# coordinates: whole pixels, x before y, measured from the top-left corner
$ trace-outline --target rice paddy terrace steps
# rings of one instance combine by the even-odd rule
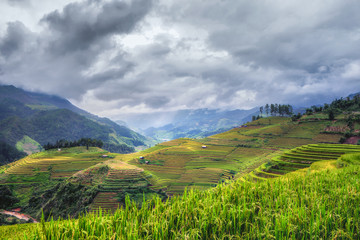
[[[264,180],[270,178],[274,178],[285,174],[291,172],[301,169],[305,168],[310,167],[312,163],[320,161],[326,161],[337,160],[341,155],[351,153],[360,153],[360,146],[343,144],[308,144],[285,152],[279,155],[272,158],[269,162],[262,165],[246,177],[245,180],[258,181]]]
[[[103,211],[109,211],[113,212],[122,204],[119,198],[119,194],[124,193],[140,193],[144,191],[150,187],[150,183],[146,179],[147,177],[143,169],[137,167],[121,161],[117,160],[111,160],[106,164],[110,167],[104,179],[99,192],[94,199],[90,207],[91,212],[98,212],[100,208]]]
[[[8,175],[21,175],[28,176],[38,174],[36,173],[46,172],[50,174],[51,178],[63,178],[72,176],[76,172],[87,168],[101,162],[105,162],[105,159],[101,157],[104,152],[100,149],[96,148],[90,149],[91,152],[86,152],[85,148],[80,151],[80,147],[69,150],[59,151],[51,151],[43,152],[31,155],[5,166],[4,169],[4,173]]]

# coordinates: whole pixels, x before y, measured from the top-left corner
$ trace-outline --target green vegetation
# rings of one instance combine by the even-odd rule
[[[332,123],[327,120],[308,121],[294,122],[290,118],[286,117],[275,117],[262,118],[241,127],[233,128],[232,130],[202,139],[193,139],[183,138],[162,143],[154,147],[142,152],[129,155],[121,155],[117,158],[124,161],[142,168],[151,175],[150,181],[154,189],[164,189],[169,195],[178,194],[182,194],[185,188],[202,189],[206,189],[211,188],[228,179],[237,178],[247,174],[261,165],[268,162],[275,155],[287,150],[301,145],[321,143],[338,143],[341,135],[337,133],[324,133],[324,129]]]
[[[269,161],[258,168],[254,170],[252,174],[245,177],[244,180],[252,181],[260,181],[269,178],[279,177],[280,176],[293,171],[310,167],[314,163],[320,161],[335,161],[341,156],[341,160],[337,161],[339,166],[343,166],[346,164],[355,164],[357,159],[353,160],[353,156],[360,156],[360,147],[352,145],[330,144],[312,144],[298,147],[289,151],[286,151],[281,154],[274,157]],[[352,153],[352,155],[348,154]]]
[[[31,220],[27,221],[23,219],[19,219],[13,216],[7,215],[0,212],[0,226],[9,225],[22,224],[26,223],[30,223],[33,221]]]
[[[52,206],[45,204],[56,195],[56,187],[59,183],[64,187],[68,182],[96,189],[97,193],[93,198],[93,202],[87,202],[82,209],[96,212],[99,206],[112,212],[124,203],[126,195],[141,204],[144,193],[147,200],[156,194],[164,198],[164,192],[170,196],[183,194],[185,188],[202,190],[211,188],[229,179],[240,178],[250,174],[251,178],[266,178],[265,174],[275,177],[276,173],[263,173],[258,171],[258,167],[268,163],[277,155],[299,145],[321,143],[319,142],[337,143],[341,135],[337,133],[322,133],[331,122],[327,120],[307,121],[294,122],[289,118],[279,116],[260,119],[241,127],[234,128],[229,131],[198,140],[184,138],[162,143],[154,147],[141,152],[123,155],[109,153],[103,150],[91,147],[87,150],[85,146],[81,147],[54,149],[34,154],[0,169],[0,185],[9,186],[13,195],[20,201],[12,206],[26,207],[34,196],[43,196],[47,191],[51,193],[46,202],[30,207],[24,209],[35,217],[39,215],[39,206]],[[296,170],[306,165],[296,166],[293,162],[290,166],[283,166],[278,172],[285,173]],[[54,217],[63,216],[61,211],[56,211]]]
[[[353,137],[359,125],[356,116],[348,113],[335,113],[335,120],[330,120],[327,113],[314,108],[310,114],[294,118],[277,116],[263,118],[218,134],[201,139],[182,138],[162,143],[141,152],[123,155],[110,153],[97,148],[76,147],[50,150],[32,155],[0,168],[0,186],[6,186],[15,200],[11,207],[22,206],[24,211],[39,219],[42,207],[46,221],[50,215],[56,218],[76,217],[86,210],[91,214],[76,219],[45,223],[24,231],[35,238],[110,238],[115,235],[120,238],[176,239],[181,238],[199,239],[218,238],[295,238],[359,238],[356,205],[358,204],[356,180],[360,150],[359,146],[335,144],[343,137]],[[112,141],[117,141],[114,133],[108,133]],[[337,207],[339,202],[346,204],[347,209]],[[73,204],[73,199],[80,199],[78,204]],[[345,192],[355,193],[349,197]]]
[[[281,177],[264,181],[250,182],[240,179],[222,184],[208,191],[201,191],[193,190],[187,191],[181,196],[176,196],[163,202],[159,197],[143,202],[140,208],[127,197],[125,206],[113,213],[100,213],[83,216],[78,219],[46,222],[43,219],[41,224],[23,226],[21,232],[14,232],[15,226],[13,230],[9,236],[8,228],[0,228],[0,233],[13,238],[44,239],[87,239],[91,238],[104,239],[115,237],[121,239],[218,239],[222,238],[265,239],[360,239],[360,211],[358,207],[360,203],[358,195],[360,189],[358,174],[360,170],[360,165],[350,164],[346,167],[337,170],[335,160],[319,160],[310,168],[294,172]],[[311,146],[317,149],[310,154],[322,153],[326,156],[350,150],[359,151],[360,147],[335,145],[331,149],[329,145]],[[350,163],[356,163],[360,158],[358,154],[343,155],[343,158],[352,159]]]
[[[16,143],[16,147],[19,151],[24,152],[28,153],[26,154],[31,154],[35,152],[39,152],[44,149],[42,147],[38,142],[37,142],[29,137],[25,135],[21,140]]]
[[[74,141],[83,138],[91,138],[98,139],[104,142],[103,148],[115,152],[124,153],[135,152],[134,147],[146,145],[147,141],[145,137],[123,126],[120,126],[108,119],[95,116],[76,107],[66,100],[55,96],[51,96],[43,94],[27,92],[12,86],[0,86],[0,140],[12,146],[16,146],[18,150],[23,151],[29,154],[40,151],[42,145],[49,144],[54,144],[61,139],[68,141]]]
[[[269,116],[286,116],[291,117],[293,113],[293,108],[291,105],[285,104],[284,105],[280,104],[267,104],[264,106],[259,107],[260,115],[256,116],[252,116],[252,121],[258,120],[264,116],[268,117]]]
[[[61,140],[56,141],[56,143],[55,144],[51,144],[49,143],[43,146],[45,150],[53,149],[57,149],[73,147],[80,146],[86,146],[86,147],[88,151],[89,147],[97,147],[101,148],[103,146],[103,142],[100,140],[88,138],[81,138],[81,139],[73,141],[68,141],[63,139]]]
[[[65,182],[63,183],[59,183],[53,187],[45,191],[35,192],[23,210],[38,219],[40,219],[42,213],[47,220],[50,216],[54,219],[72,217],[77,217],[81,214],[89,211],[89,206],[92,202],[98,192],[98,187],[87,186],[80,184],[74,184],[70,182]]]
[[[20,201],[14,196],[9,187],[9,186],[4,185],[6,186],[0,186],[0,209],[5,209],[12,206],[13,205],[18,202]]]
[[[26,154],[22,152],[21,152],[14,147],[6,143],[7,142],[0,141],[0,166],[5,164],[10,163],[25,156]]]
[[[98,148],[82,146],[82,147],[63,148],[59,151],[58,149],[53,149],[31,155],[18,161],[3,167],[0,176],[0,186],[5,189],[2,197],[7,204],[4,208],[9,209],[17,207],[21,207],[22,211],[38,219],[40,218],[42,209],[46,218],[51,216],[55,219],[60,217],[65,218],[69,216],[76,217],[80,214],[91,211],[96,212],[100,206],[105,210],[113,211],[120,205],[124,204],[125,196],[129,195],[141,205],[143,195],[148,199],[157,195],[166,198],[165,192],[158,190],[151,190],[151,185],[147,179],[152,177],[144,174],[142,169],[138,168],[115,159],[119,155],[110,153]]]

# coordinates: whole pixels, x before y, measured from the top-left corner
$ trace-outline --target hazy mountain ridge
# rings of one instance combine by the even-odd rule
[[[236,110],[229,110],[209,109],[206,108],[202,109],[190,109],[171,112],[144,114],[137,114],[124,119],[129,125],[135,129],[141,129],[140,131],[145,135],[159,140],[168,139],[174,139],[184,137],[197,138],[204,137],[231,129],[233,127],[251,120],[251,116],[258,111],[257,109],[243,110],[238,109]]]

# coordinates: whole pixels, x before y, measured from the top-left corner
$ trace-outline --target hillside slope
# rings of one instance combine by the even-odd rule
[[[289,118],[283,117],[271,117],[257,120],[248,124],[234,128],[229,131],[202,139],[179,139],[162,143],[141,152],[129,154],[116,154],[94,149],[93,152],[83,152],[85,148],[71,148],[60,151],[54,150],[47,151],[33,155],[3,167],[0,176],[0,185],[10,187],[12,193],[19,201],[11,207],[23,207],[26,212],[38,218],[40,208],[46,209],[53,206],[57,206],[56,216],[63,216],[64,212],[53,202],[61,189],[68,189],[68,195],[73,197],[73,186],[68,184],[80,184],[85,187],[80,188],[84,195],[77,197],[86,199],[81,207],[69,205],[69,209],[76,208],[80,211],[95,211],[100,207],[113,211],[120,205],[124,204],[126,195],[141,203],[143,194],[147,198],[158,195],[165,199],[164,193],[170,196],[183,194],[185,188],[190,189],[208,189],[230,179],[246,179],[250,181],[261,181],[267,175],[290,172],[298,169],[291,166],[283,166],[271,169],[267,172],[262,170],[249,178],[244,178],[261,166],[269,163],[280,154],[286,154],[292,148],[307,144],[330,143],[338,143],[343,134],[324,131],[334,124],[341,127],[342,121],[335,122],[320,118],[316,119],[309,119],[305,116],[299,121],[293,121]],[[33,184],[40,184],[38,188],[31,187]],[[56,185],[61,182],[61,186]],[[46,215],[50,213],[45,211]]]
[[[120,126],[108,119],[98,117],[76,107],[65,99],[55,96],[38,93],[28,92],[13,86],[0,86],[0,140],[5,142],[13,146],[17,146],[19,150],[24,151],[29,153],[38,151],[43,145],[49,142],[54,143],[59,139],[74,140],[85,137],[92,138],[97,138],[107,143],[103,146],[113,150],[116,149],[116,145],[127,145],[130,149],[137,146],[145,145],[146,138],[124,126]],[[22,141],[21,148],[16,145]]]
[[[350,163],[347,167],[340,169],[335,168],[336,161],[319,161],[310,168],[290,173],[282,177],[265,181],[251,182],[239,180],[220,185],[210,191],[194,191],[186,192],[183,196],[175,197],[164,203],[158,198],[143,203],[141,208],[137,208],[135,204],[127,200],[126,207],[118,210],[113,214],[92,214],[77,219],[45,223],[43,218],[42,224],[31,224],[8,227],[0,227],[0,232],[5,237],[20,239],[25,236],[30,238],[73,239],[93,238],[102,239],[108,239],[114,236],[125,239],[217,239],[227,237],[231,239],[360,239],[359,219],[360,189],[358,174],[360,170],[360,154],[352,154],[341,157]]]

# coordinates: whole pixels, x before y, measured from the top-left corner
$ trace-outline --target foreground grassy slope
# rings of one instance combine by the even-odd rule
[[[267,178],[274,178],[295,171],[299,169],[307,168],[314,163],[321,161],[326,161],[337,160],[341,155],[353,153],[354,154],[360,154],[360,146],[337,144],[309,144],[284,152],[274,157],[268,162],[262,165],[251,173],[243,178],[244,180],[257,181],[264,180]]]
[[[213,189],[206,191],[191,191],[163,202],[158,198],[144,203],[140,209],[128,200],[125,208],[119,210],[113,214],[97,215],[90,215],[74,220],[44,222],[40,224],[32,224],[8,228],[1,227],[0,232],[5,238],[52,239],[109,239],[113,238],[126,239],[242,239],[360,239],[360,225],[360,185],[358,184],[360,168],[360,154],[352,154],[343,156],[340,161],[347,161],[348,166],[341,169],[336,168],[336,160],[322,160],[312,164],[310,168],[302,169],[278,178],[255,182],[246,182],[239,180],[226,184],[222,184]]]

